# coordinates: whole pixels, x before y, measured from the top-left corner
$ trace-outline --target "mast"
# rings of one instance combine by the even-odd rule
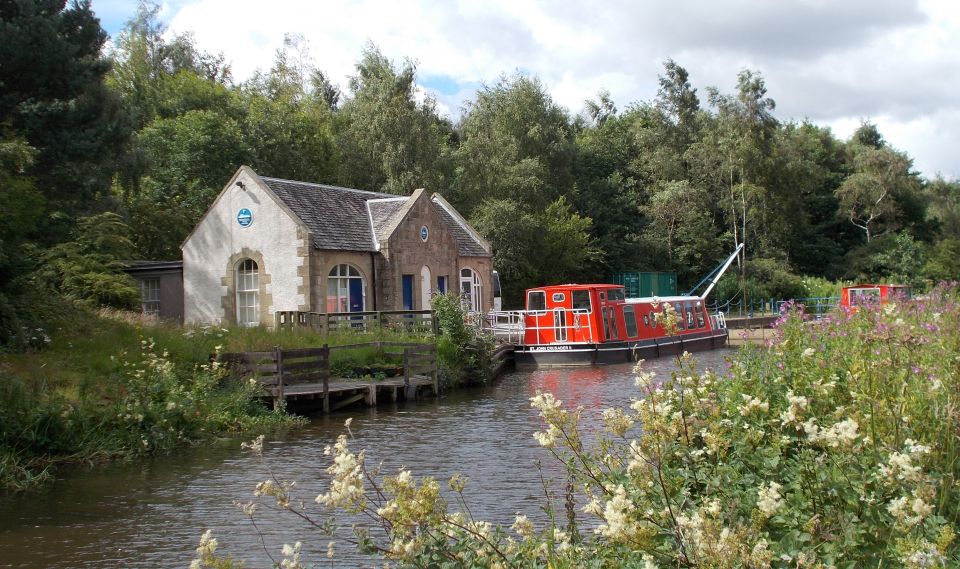
[[[705,277],[694,287],[686,294],[689,296],[695,296],[695,292],[706,282],[709,281],[709,284],[701,297],[706,298],[734,260],[739,254],[744,247],[744,243],[740,243],[732,254]]]

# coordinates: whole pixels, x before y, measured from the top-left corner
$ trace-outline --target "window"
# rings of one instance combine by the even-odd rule
[[[850,305],[853,306],[875,304],[879,302],[881,295],[879,288],[861,288],[859,289],[849,289],[849,295]]]
[[[589,312],[591,309],[590,295],[588,290],[574,290],[572,293],[572,308],[575,310],[585,310]]]
[[[609,321],[609,339],[617,339],[619,335],[618,332],[616,319],[616,315],[615,311],[613,307],[608,307]]]
[[[687,319],[687,328],[692,329],[695,327],[694,320],[694,316],[693,309],[691,303],[686,303],[685,307],[686,311]]]
[[[364,289],[363,280],[359,272],[355,267],[345,264],[338,264],[328,273],[326,307],[327,313],[348,312],[362,312],[364,308]]]
[[[638,330],[635,312],[633,306],[624,306],[624,317],[627,337],[634,337],[638,336]]]
[[[545,291],[528,291],[527,310],[534,311],[543,311],[546,309],[545,296]]]
[[[623,301],[625,298],[624,291],[621,289],[611,289],[608,293],[608,301]]]
[[[258,266],[256,262],[250,259],[245,259],[238,264],[236,274],[236,290],[237,322],[239,326],[250,327],[259,325],[259,301],[258,297],[259,289]]]
[[[651,327],[651,322],[649,314],[644,314],[643,318],[644,322],[645,327]]]
[[[160,312],[160,282],[159,278],[148,278],[140,281],[142,304],[142,312],[147,315],[159,316]]]
[[[466,309],[472,312],[481,312],[482,302],[482,287],[480,277],[476,272],[469,268],[465,268],[461,270],[460,279],[460,289],[464,304]]]
[[[437,292],[442,295],[442,294],[446,294],[447,290],[447,285],[448,277],[444,275],[445,276],[437,276]]]
[[[698,327],[701,328],[705,327],[704,310],[699,301],[697,304],[697,319]]]
[[[685,329],[686,325],[684,311],[682,303],[674,303],[674,307],[677,318],[677,324],[679,329]]]

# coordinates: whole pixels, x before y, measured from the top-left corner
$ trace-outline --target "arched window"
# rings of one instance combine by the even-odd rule
[[[339,312],[362,312],[364,308],[364,286],[362,277],[357,269],[347,264],[339,264],[332,269],[328,276],[328,287],[326,309],[328,313]]]
[[[258,266],[256,262],[250,259],[246,259],[238,263],[236,271],[236,291],[237,325],[245,327],[259,326],[259,289]]]
[[[465,307],[472,312],[481,312],[482,302],[482,286],[480,277],[476,272],[469,268],[465,268],[461,270],[460,279],[460,288],[461,294],[464,300]]]

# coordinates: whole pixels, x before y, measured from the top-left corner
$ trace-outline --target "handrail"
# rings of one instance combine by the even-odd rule
[[[585,309],[552,308],[554,309],[536,310],[492,311],[488,313],[487,327],[497,338],[514,343],[521,341],[528,329],[536,332],[539,338],[540,333],[546,331],[552,331],[554,338],[572,338],[574,333],[585,329],[588,334],[588,339],[579,341],[563,340],[569,343],[595,343],[593,328],[589,320],[590,311]],[[553,313],[553,325],[540,325],[539,318]],[[533,326],[527,326],[527,316],[533,316]],[[558,314],[563,314],[563,318],[557,318]]]

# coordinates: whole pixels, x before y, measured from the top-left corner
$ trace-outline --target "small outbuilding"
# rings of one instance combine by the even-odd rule
[[[492,308],[492,248],[443,197],[420,188],[407,197],[260,176],[245,165],[237,171],[181,246],[183,254],[184,315],[186,323],[219,323],[246,326],[271,325],[276,311],[318,312],[322,313],[429,309],[432,294],[459,290],[471,311],[484,313]]]

